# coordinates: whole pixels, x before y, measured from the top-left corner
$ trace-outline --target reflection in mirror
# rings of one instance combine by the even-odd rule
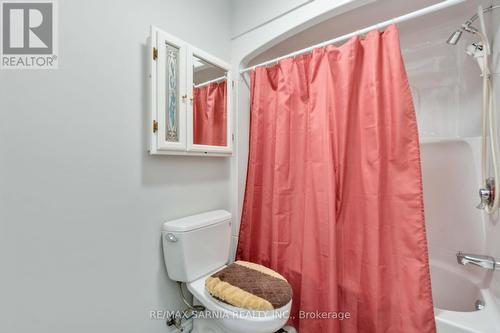
[[[222,146],[227,146],[227,71],[195,56],[193,58],[193,143],[199,145]]]

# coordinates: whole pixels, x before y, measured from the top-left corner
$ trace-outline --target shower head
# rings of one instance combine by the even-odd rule
[[[479,14],[475,13],[477,14],[474,15],[468,20],[458,29],[451,34],[447,41],[447,44],[452,45],[456,45],[459,41],[464,31],[473,34],[475,34],[479,32],[479,30],[473,26],[471,25],[479,18]],[[483,13],[489,12],[497,8],[500,8],[500,5],[496,5],[494,6],[492,5],[482,10]]]
[[[472,34],[476,34],[478,31],[478,29],[471,25],[471,22],[466,22],[468,23],[463,24],[461,28],[452,33],[448,39],[446,44],[452,45],[456,45],[459,41],[464,31]]]
[[[452,45],[456,45],[460,39],[462,35],[463,31],[462,29],[458,29],[448,38],[447,43],[447,44]]]

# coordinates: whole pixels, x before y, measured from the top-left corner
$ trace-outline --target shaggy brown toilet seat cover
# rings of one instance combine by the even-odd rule
[[[214,297],[228,304],[245,309],[266,311],[280,308],[289,303],[292,297],[292,290],[290,285],[285,278],[276,272],[264,266],[244,261],[236,261],[236,262],[217,272],[208,277],[205,282],[205,286],[208,292]]]

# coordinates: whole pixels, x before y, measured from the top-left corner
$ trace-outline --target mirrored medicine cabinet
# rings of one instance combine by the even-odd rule
[[[158,155],[224,156],[231,156],[233,143],[232,126],[232,89],[233,83],[229,64],[155,27],[151,27],[151,136],[149,150],[151,154]]]

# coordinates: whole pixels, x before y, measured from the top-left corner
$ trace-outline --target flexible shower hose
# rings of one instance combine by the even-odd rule
[[[485,50],[483,58],[483,104],[482,127],[482,174],[483,186],[488,187],[488,178],[490,163],[489,164],[488,143],[489,138],[489,149],[491,152],[491,156],[494,180],[493,185],[493,203],[485,206],[485,211],[489,214],[494,214],[498,209],[500,198],[500,196],[496,194],[497,183],[500,178],[500,171],[498,165],[498,142],[496,118],[493,106],[493,101],[491,75],[489,67],[489,54],[488,41],[483,33],[478,32],[483,44]]]

